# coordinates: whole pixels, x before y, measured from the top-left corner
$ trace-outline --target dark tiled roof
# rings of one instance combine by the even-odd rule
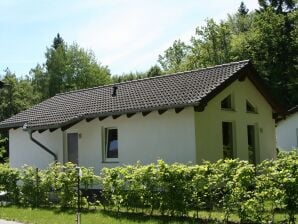
[[[185,72],[133,81],[75,91],[59,94],[40,103],[0,123],[0,128],[22,127],[26,123],[27,127],[34,129],[54,128],[64,126],[80,120],[84,118],[88,118],[121,114],[170,108],[176,108],[188,106],[197,106],[207,100],[213,95],[227,84],[239,77],[243,70],[250,66],[250,61],[243,61],[230,63],[208,68]],[[112,96],[113,90],[113,86],[117,86],[116,96]]]

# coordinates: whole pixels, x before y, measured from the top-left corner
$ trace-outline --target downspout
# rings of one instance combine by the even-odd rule
[[[59,161],[58,160],[57,155],[44,145],[40,142],[34,138],[33,137],[32,133],[33,135],[33,133],[31,129],[27,129],[26,125],[27,127],[26,123],[23,127],[24,132],[25,131],[28,131],[30,138],[31,142],[32,141],[48,153],[53,156],[55,162]]]

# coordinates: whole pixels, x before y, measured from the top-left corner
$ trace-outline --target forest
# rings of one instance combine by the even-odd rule
[[[232,14],[228,14],[225,19],[218,22],[211,18],[206,20],[203,26],[194,27],[195,35],[190,37],[190,41],[186,43],[178,39],[170,46],[158,55],[156,65],[151,66],[147,71],[133,72],[126,74],[111,74],[108,65],[101,64],[92,51],[80,47],[78,43],[67,43],[58,32],[53,41],[45,50],[45,61],[38,63],[26,76],[18,77],[8,68],[0,73],[0,79],[4,84],[0,91],[0,121],[9,117],[59,93],[64,92],[136,79],[174,73],[188,70],[192,70],[229,62],[250,59],[257,69],[258,73],[269,87],[272,93],[280,102],[286,110],[298,104],[298,66],[297,62],[298,38],[298,27],[297,0],[259,0],[259,8],[251,12],[242,1],[237,11]],[[0,137],[0,161],[7,157],[7,133],[3,132]]]

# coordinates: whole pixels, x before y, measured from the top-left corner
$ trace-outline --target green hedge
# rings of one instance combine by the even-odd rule
[[[280,153],[276,160],[264,161],[260,164],[256,166],[249,164],[245,161],[236,160],[220,160],[215,163],[205,162],[201,165],[188,165],[175,163],[170,165],[161,160],[154,164],[144,165],[138,164],[112,168],[104,168],[101,173],[101,180],[103,191],[104,202],[105,209],[118,211],[122,208],[126,208],[127,211],[138,212],[146,210],[152,214],[154,211],[160,214],[175,216],[188,216],[194,213],[197,217],[199,211],[206,210],[211,212],[217,210],[223,211],[225,215],[225,221],[228,221],[231,213],[237,213],[242,223],[260,223],[267,222],[274,219],[274,213],[278,210],[282,210],[287,212],[289,222],[295,223],[294,215],[297,211],[298,193],[298,184],[297,180],[298,160],[297,152]]]
[[[77,202],[77,174],[76,165],[69,163],[63,165],[59,163],[54,163],[44,170],[39,170],[29,166],[25,166],[21,169],[18,170],[10,167],[6,164],[0,164],[0,190],[7,191],[7,199],[15,204],[26,206],[37,207],[49,206],[55,202],[62,208],[72,208],[76,206]],[[81,187],[86,189],[93,186],[94,184],[98,183],[98,176],[95,175],[93,169],[82,167]],[[87,202],[84,197],[81,202]]]
[[[154,164],[144,165],[138,164],[111,168],[103,168],[99,177],[95,175],[92,168],[82,168],[81,188],[90,188],[96,184],[101,186],[103,199],[102,204],[105,209],[119,211],[124,208],[131,212],[146,212],[151,214],[155,213],[173,216],[191,216],[198,217],[199,211],[222,211],[225,215],[224,220],[228,221],[232,213],[237,213],[242,223],[261,223],[274,220],[275,212],[279,210],[287,213],[289,222],[294,223],[298,200],[298,156],[296,151],[289,153],[279,153],[277,160],[267,160],[256,166],[249,164],[245,161],[236,160],[220,160],[215,163],[205,162],[201,165],[167,164],[161,160]],[[77,178],[77,172],[74,164],[68,163],[64,164],[56,163],[51,165],[46,169],[40,171],[32,167],[27,166],[18,170],[10,167],[6,164],[0,164],[0,191],[7,191],[7,199],[15,204],[36,207],[49,206],[54,203],[63,208],[72,208],[76,206],[77,200],[76,190]]]

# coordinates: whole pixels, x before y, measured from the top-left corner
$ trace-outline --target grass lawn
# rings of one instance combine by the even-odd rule
[[[74,224],[76,219],[76,213],[72,211],[65,211],[63,212],[57,209],[42,209],[20,208],[14,206],[8,207],[0,207],[0,218],[10,220],[19,221],[24,223],[37,224]],[[94,211],[82,212],[81,224],[94,224],[98,223],[103,224],[113,224],[120,223],[124,224],[135,223],[158,224],[162,223],[166,224],[183,223],[197,223],[199,222],[189,218],[177,218],[156,216],[152,217],[145,215],[140,214],[122,213],[118,216],[117,213],[110,212],[106,212],[100,209]],[[223,213],[217,212],[212,212],[212,219],[223,220]],[[202,220],[208,217],[209,213],[205,212],[200,212],[200,216]],[[281,214],[276,214],[276,221],[284,220],[285,216]],[[232,215],[231,220],[236,222],[239,221],[238,217],[236,215]],[[211,223],[213,222],[207,221],[200,222],[201,223]],[[296,215],[297,220],[298,219],[298,215]]]
[[[14,206],[12,207],[0,207],[0,218],[10,220],[18,221],[26,223],[35,224],[74,224],[76,219],[76,213],[72,211],[66,212],[62,212],[57,209],[42,209],[20,208]],[[81,219],[81,224],[94,224],[98,223],[103,224],[112,224],[123,223],[121,224],[140,223],[152,224],[163,223],[191,223],[191,219],[185,220],[177,219],[173,220],[173,218],[167,217],[151,217],[139,214],[133,214],[121,213],[118,216],[116,213],[106,212],[102,210],[92,211],[82,212]]]

